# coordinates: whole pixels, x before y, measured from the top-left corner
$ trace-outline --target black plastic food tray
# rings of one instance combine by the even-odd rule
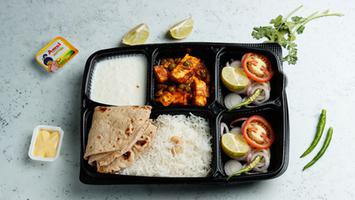
[[[88,58],[83,75],[81,103],[81,140],[80,163],[80,181],[87,184],[150,184],[173,183],[171,184],[184,183],[195,183],[199,184],[212,183],[228,184],[262,180],[274,178],[281,175],[286,169],[288,164],[289,132],[289,128],[288,109],[285,88],[286,82],[286,78],[282,71],[282,64],[280,61],[282,54],[281,47],[277,44],[270,43],[266,44],[241,44],[219,43],[170,43],[166,44],[152,44],[128,47],[123,47],[101,50],[94,53]],[[197,178],[191,177],[154,177],[130,176],[111,174],[103,174],[99,173],[83,159],[94,108],[100,105],[105,105],[90,100],[90,83],[93,72],[93,67],[97,61],[110,57],[124,54],[144,54],[148,60],[146,104],[153,106],[151,117],[155,118],[160,114],[192,114],[203,117],[209,122],[212,139],[212,145],[213,153],[210,174],[206,177]],[[228,159],[221,150],[220,145],[220,122],[230,123],[234,118],[251,116],[255,114],[261,115],[266,118],[271,124],[275,133],[275,141],[271,148],[271,162],[267,173],[251,174],[245,174],[226,181],[226,176],[223,169],[223,163]],[[211,83],[210,88],[211,96],[206,107],[186,106],[172,106],[166,107],[159,105],[153,100],[154,94],[155,79],[152,69],[162,58],[175,57],[182,57],[188,53],[201,59],[209,70],[211,77]],[[242,55],[248,52],[255,52],[267,56],[271,63],[275,73],[271,81],[271,95],[270,100],[259,106],[251,108],[242,108],[231,112],[227,112],[223,104],[223,98],[228,92],[221,82],[220,77],[221,70],[226,63],[232,59],[241,59]]]

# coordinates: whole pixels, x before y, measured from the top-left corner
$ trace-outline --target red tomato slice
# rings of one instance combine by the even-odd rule
[[[269,148],[272,144],[274,140],[274,133],[270,125],[263,117],[256,115],[249,117],[246,122],[242,125],[242,134],[248,144],[252,147],[256,149],[265,149]]]
[[[268,81],[272,78],[273,74],[270,61],[264,56],[259,54],[253,53],[247,53],[245,54],[244,54],[241,61],[243,69],[248,77],[253,80],[257,82],[266,82]]]

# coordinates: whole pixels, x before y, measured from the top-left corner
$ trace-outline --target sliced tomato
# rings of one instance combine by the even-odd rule
[[[242,134],[248,144],[252,147],[256,149],[265,149],[269,148],[272,144],[274,140],[274,133],[271,126],[270,125],[263,117],[256,115],[249,117],[242,126]]]
[[[266,82],[270,80],[272,78],[273,74],[270,61],[269,62],[268,58],[262,55],[254,53],[248,53],[244,54],[241,61],[243,69],[248,77],[249,78],[257,82]]]

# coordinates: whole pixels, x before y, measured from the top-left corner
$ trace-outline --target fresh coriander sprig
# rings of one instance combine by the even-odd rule
[[[307,17],[293,16],[296,12],[300,10],[303,6],[301,5],[290,13],[285,18],[281,15],[278,16],[270,21],[271,26],[266,26],[254,27],[252,35],[255,39],[260,39],[264,38],[267,40],[264,42],[275,42],[279,44],[289,52],[283,59],[283,61],[287,61],[290,64],[294,65],[297,61],[297,45],[295,42],[297,35],[302,34],[304,30],[307,23],[318,18],[332,16],[344,16],[340,13],[334,13],[327,10],[323,12],[315,12]]]

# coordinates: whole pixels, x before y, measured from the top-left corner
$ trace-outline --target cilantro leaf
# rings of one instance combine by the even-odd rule
[[[270,20],[270,25],[266,26],[254,27],[252,33],[251,32],[252,37],[258,40],[263,38],[267,40],[264,42],[275,42],[281,45],[284,49],[288,51],[288,54],[281,60],[288,62],[288,64],[295,65],[298,59],[297,55],[298,51],[295,41],[297,37],[296,36],[303,33],[305,28],[305,24],[313,20],[321,17],[332,16],[344,16],[340,13],[332,13],[328,10],[320,13],[316,12],[307,17],[293,16],[292,15],[303,7],[301,6],[294,10],[285,18],[281,15],[279,15],[275,18]]]

